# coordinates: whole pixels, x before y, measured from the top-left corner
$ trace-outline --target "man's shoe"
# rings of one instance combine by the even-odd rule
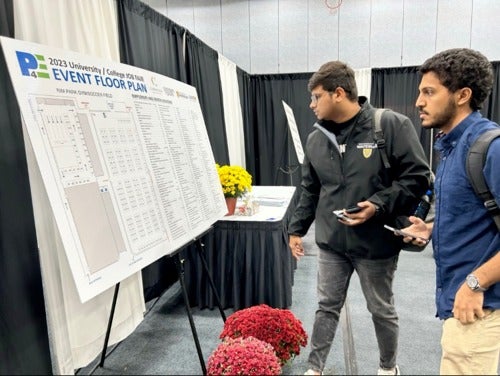
[[[321,371],[318,371],[313,369],[309,369],[303,374],[306,375],[320,375],[322,374]]]
[[[378,370],[377,375],[400,375],[400,372],[399,367],[397,364],[395,367],[387,369],[380,367]]]

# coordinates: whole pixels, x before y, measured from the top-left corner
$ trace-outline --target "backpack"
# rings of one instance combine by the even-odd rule
[[[477,196],[481,198],[484,203],[484,205],[492,217],[499,231],[500,231],[500,209],[489,189],[483,175],[483,169],[486,159],[488,149],[490,144],[495,138],[500,137],[500,129],[499,127],[489,130],[480,135],[476,141],[471,146],[469,150],[466,162],[466,169],[469,180]]]
[[[491,215],[500,232],[500,210],[489,189],[483,175],[483,169],[487,154],[488,149],[490,144],[495,138],[500,137],[500,128],[498,127],[487,131],[480,135],[470,148],[466,162],[466,169],[469,180],[477,196],[482,199],[486,208]],[[373,124],[376,144],[381,153],[381,157],[385,168],[390,168],[390,165],[385,147],[385,141],[381,125],[382,114],[388,109],[380,108],[374,109],[373,120]]]
[[[372,125],[375,137],[375,140],[377,147],[380,151],[381,158],[385,168],[388,169],[391,167],[387,153],[383,130],[382,131],[381,122],[382,116],[385,111],[391,111],[383,108],[376,108],[373,113],[372,120]],[[402,246],[402,250],[412,252],[419,252],[423,251],[426,247],[426,245],[422,246],[416,245],[409,243],[404,243],[401,240]],[[406,216],[398,216],[396,219],[396,226],[401,228],[409,226],[411,224]]]

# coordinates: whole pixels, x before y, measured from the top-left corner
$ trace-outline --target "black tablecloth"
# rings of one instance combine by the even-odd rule
[[[292,303],[292,294],[293,276],[296,264],[288,247],[287,225],[297,201],[298,194],[296,189],[282,220],[273,222],[259,222],[247,221],[243,222],[222,220],[215,223],[211,231],[201,238],[204,254],[212,277],[224,309],[232,307],[236,310],[263,303],[276,308],[288,308]],[[213,309],[217,304],[195,245],[191,245],[181,251],[184,260],[185,282],[191,306]]]

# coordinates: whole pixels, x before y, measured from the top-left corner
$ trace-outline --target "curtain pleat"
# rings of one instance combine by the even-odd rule
[[[184,60],[183,39],[186,30],[173,22],[138,0],[121,0],[117,4],[121,62],[167,76],[182,82],[187,82]]]
[[[500,124],[500,102],[499,98],[500,94],[500,62],[492,62],[494,79],[493,84],[493,89],[491,93],[485,102],[481,111],[484,116]]]
[[[186,35],[186,66],[188,78],[187,83],[193,86],[197,89],[198,96],[214,157],[216,162],[222,165],[229,163],[229,157],[225,127],[224,111],[222,100],[222,91],[218,60],[218,53],[192,34],[188,32]]]
[[[256,185],[298,185],[300,181],[300,168],[295,151],[282,101],[286,102],[293,110],[303,146],[315,120],[314,113],[309,109],[310,95],[307,89],[307,83],[312,73],[299,73],[297,74],[263,75],[251,76],[245,101],[243,104],[245,112],[245,138],[248,138],[247,165],[253,167],[252,174],[254,176]],[[254,161],[254,165],[248,162],[252,157]],[[240,81],[245,78],[240,74]]]
[[[412,122],[416,130],[427,157],[434,167],[436,163],[436,158],[433,152],[433,132],[422,128],[419,117],[418,110],[415,106],[415,102],[418,94],[418,88],[420,81],[420,76],[418,72],[418,67],[401,67],[399,68],[372,68],[371,102],[375,107],[384,108],[388,108],[406,115]]]
[[[240,105],[242,113],[244,141],[244,147],[243,152],[245,156],[246,170],[252,175],[253,179],[252,184],[257,185],[256,175],[255,177],[256,165],[256,156],[253,152],[256,150],[255,143],[255,134],[250,122],[250,113],[254,110],[251,108],[250,97],[250,92],[251,76],[240,68],[236,66],[236,74],[238,82],[240,101]]]
[[[409,117],[412,121],[420,137],[421,142],[428,158],[434,171],[439,161],[439,155],[433,149],[434,134],[433,130],[427,130],[422,128],[415,102],[418,95],[418,88],[421,76],[418,72],[418,67],[400,67],[396,68],[377,68],[372,69],[371,103],[375,106],[389,108],[402,113]],[[498,123],[500,120],[500,104],[498,98],[500,91],[500,62],[492,62],[494,77],[494,82],[492,92],[485,102],[481,111],[484,116]]]

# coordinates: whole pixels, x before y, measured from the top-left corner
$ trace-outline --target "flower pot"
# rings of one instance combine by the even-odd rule
[[[227,212],[226,216],[233,215],[235,211],[237,199],[236,197],[226,197],[225,200],[226,200],[226,204],[228,209],[228,214]]]

